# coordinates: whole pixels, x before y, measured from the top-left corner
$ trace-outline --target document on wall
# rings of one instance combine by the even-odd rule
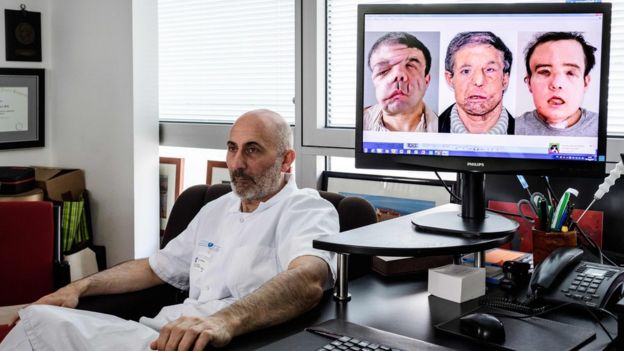
[[[0,132],[28,131],[28,87],[0,87]]]

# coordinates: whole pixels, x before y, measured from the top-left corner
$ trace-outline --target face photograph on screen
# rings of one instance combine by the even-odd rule
[[[600,13],[564,13],[556,13],[376,13],[363,15],[363,45],[360,54],[362,71],[358,75],[362,83],[362,146],[365,153],[386,153],[449,156],[560,160],[597,160],[601,120],[601,90],[603,21]]]
[[[445,77],[447,85],[454,92],[455,102],[439,116],[439,132],[461,134],[471,133],[484,134],[513,134],[513,120],[503,105],[503,96],[508,86],[513,57],[511,52],[502,40],[492,32],[473,31],[457,33],[447,46],[445,57]]]
[[[367,33],[366,40],[367,64],[366,62],[367,89],[364,98],[364,129],[376,131],[437,132],[437,114],[438,62],[432,63],[431,50],[437,53],[439,46],[439,33],[375,32]]]
[[[546,32],[534,34],[534,39],[528,43],[524,50],[525,76],[524,81],[532,97],[534,109],[526,112],[517,117],[516,130],[518,135],[556,135],[596,137],[598,133],[598,115],[596,111],[590,110],[583,106],[585,94],[589,91],[591,82],[592,70],[595,64],[595,54],[596,48],[588,43],[581,32]]]

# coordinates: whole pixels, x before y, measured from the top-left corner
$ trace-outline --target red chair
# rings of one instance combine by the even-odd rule
[[[53,206],[51,202],[37,201],[23,201],[21,202],[0,202],[0,279],[3,287],[0,291],[0,306],[6,306],[30,303],[54,290],[54,232]],[[7,325],[0,325],[0,339],[1,341],[9,330]]]

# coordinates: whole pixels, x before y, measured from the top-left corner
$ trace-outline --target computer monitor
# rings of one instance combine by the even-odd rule
[[[461,211],[414,218],[414,225],[422,230],[479,235],[496,235],[515,230],[514,223],[485,210],[484,195],[485,173],[593,176],[604,175],[605,167],[611,3],[582,3],[518,4],[464,4],[358,5],[356,136],[355,155],[357,168],[451,171],[459,172],[463,197]]]

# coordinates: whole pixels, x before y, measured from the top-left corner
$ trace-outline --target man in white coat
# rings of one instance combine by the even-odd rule
[[[205,205],[184,231],[164,248],[147,259],[132,260],[70,284],[49,295],[43,297],[19,313],[21,319],[0,345],[0,350],[47,350],[51,349],[112,350],[202,350],[207,346],[222,347],[239,335],[286,321],[314,307],[320,300],[325,289],[330,287],[335,277],[333,255],[312,248],[312,240],[339,231],[337,211],[314,190],[297,188],[294,179],[288,172],[295,158],[289,125],[279,114],[266,110],[257,110],[242,114],[232,127],[227,144],[227,163],[231,176],[233,192]],[[182,304],[165,307],[152,321],[156,328],[108,315],[73,309],[82,296],[120,293],[141,290],[164,282],[189,291],[189,297]]]

